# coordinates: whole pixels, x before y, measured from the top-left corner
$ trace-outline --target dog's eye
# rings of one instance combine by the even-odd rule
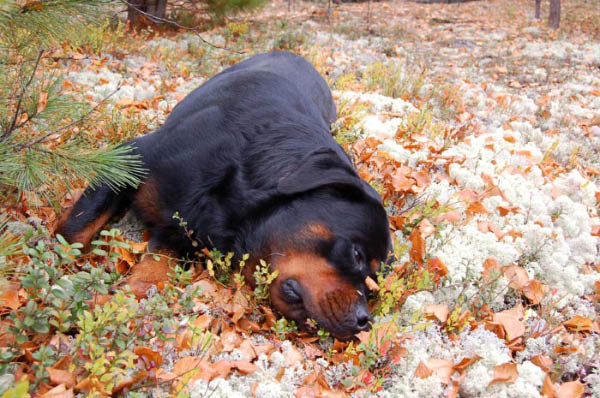
[[[361,249],[355,245],[353,247],[353,253],[356,264],[360,265],[364,264],[365,260],[365,256],[363,254]]]

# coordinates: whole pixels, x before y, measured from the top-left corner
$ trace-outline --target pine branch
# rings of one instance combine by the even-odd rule
[[[4,133],[0,137],[0,142],[5,140],[12,134],[15,129],[16,124],[18,119],[23,98],[27,90],[31,84],[34,78],[40,62],[43,52],[43,50],[40,50],[34,66],[30,76],[28,80],[22,88],[18,98],[16,108],[13,119],[11,124]]]

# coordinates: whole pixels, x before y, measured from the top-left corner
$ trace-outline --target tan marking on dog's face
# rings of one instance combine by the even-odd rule
[[[305,322],[307,317],[315,320],[322,326],[328,329],[336,336],[346,339],[351,337],[344,328],[343,323],[349,317],[360,297],[356,286],[342,277],[337,269],[331,265],[323,258],[312,253],[301,253],[289,251],[273,260],[272,271],[277,270],[279,274],[270,287],[271,299],[274,307],[285,316],[298,322]],[[299,283],[301,287],[302,304],[305,314],[295,305],[291,305],[286,302],[282,290],[282,283],[289,279],[293,279]]]
[[[372,259],[370,263],[370,269],[372,274],[375,275],[380,269],[381,262],[376,259]]]
[[[325,240],[332,239],[333,235],[329,228],[321,224],[313,223],[315,224],[309,224],[301,233],[301,235],[307,235],[310,237],[318,237]]]

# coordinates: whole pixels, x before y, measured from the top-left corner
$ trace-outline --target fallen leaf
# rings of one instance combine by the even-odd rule
[[[198,367],[201,362],[201,358],[189,356],[181,358],[177,361],[173,367],[172,372],[179,376],[180,376]]]
[[[449,314],[449,309],[447,304],[430,304],[425,307],[425,313],[426,315],[435,317],[438,320],[444,324],[448,318]]]
[[[372,291],[376,291],[376,292],[380,290],[380,288],[376,282],[369,276],[368,275],[365,279],[365,282],[368,289]]]
[[[289,346],[288,349],[283,352],[283,355],[288,366],[294,366],[294,364],[302,362],[304,358],[302,354],[297,348],[293,346]]]
[[[138,356],[146,358],[150,362],[155,366],[153,367],[158,367],[163,364],[163,359],[160,353],[151,349],[147,347],[140,346],[135,348],[134,351]]]
[[[493,318],[494,322],[499,323],[503,328],[506,333],[506,340],[511,341],[523,335],[525,331],[525,327],[523,322],[511,315],[502,313],[497,313],[499,314],[494,314]]]
[[[14,311],[21,307],[21,303],[19,297],[19,289],[18,285],[14,284],[6,284],[5,289],[0,296],[0,306],[4,306],[9,308]]]
[[[414,376],[423,379],[430,377],[433,373],[433,371],[424,364],[421,360],[415,370]]]
[[[430,359],[426,361],[427,367],[431,369],[436,376],[443,382],[441,383],[449,384],[451,375],[454,373],[453,365],[452,361],[448,360],[440,359]]]
[[[577,380],[576,381],[568,382],[561,384],[556,394],[556,398],[581,398],[584,393],[584,384]]]
[[[531,362],[542,369],[545,372],[549,372],[553,364],[551,358],[546,355],[539,354],[531,358]]]
[[[422,265],[425,252],[425,241],[422,237],[420,232],[418,228],[414,228],[410,235],[411,247],[409,253],[411,260],[418,263],[420,265]]]
[[[459,363],[454,365],[453,369],[460,373],[462,373],[472,364],[482,358],[481,356],[475,355],[474,357],[470,358],[463,358]]]
[[[548,287],[539,281],[534,279],[533,279],[523,288],[523,292],[527,298],[531,301],[531,303],[535,305],[539,304],[548,290]]]
[[[542,391],[541,389],[542,395],[546,398],[555,398],[557,390],[556,387],[549,376],[547,375],[546,374],[542,387]]]
[[[249,361],[239,360],[232,362],[232,366],[236,369],[241,373],[245,375],[252,373],[260,369],[259,368],[259,367]]]
[[[51,384],[56,385],[63,385],[69,388],[73,387],[76,383],[75,377],[73,373],[65,370],[58,369],[47,367],[46,369],[48,373]]]
[[[589,332],[594,330],[594,326],[593,321],[589,318],[577,315],[567,321],[563,322],[563,326],[570,330],[574,332],[583,332],[581,331]]]
[[[44,394],[38,397],[43,398],[73,398],[74,396],[73,388],[67,389],[65,385],[61,384],[48,391]]]
[[[505,363],[495,367],[494,371],[494,375],[493,380],[489,382],[488,386],[493,384],[502,382],[505,383],[514,383],[518,377],[517,363]]]
[[[521,267],[517,265],[513,265],[511,266],[503,267],[502,272],[505,278],[509,280],[509,286],[514,289],[519,290],[523,289],[529,282],[529,277],[526,271]]]
[[[501,273],[501,268],[497,259],[489,258],[485,260],[483,265],[484,271],[482,275],[485,282],[490,282],[497,278]]]

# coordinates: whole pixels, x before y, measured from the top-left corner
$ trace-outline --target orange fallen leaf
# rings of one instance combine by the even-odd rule
[[[238,360],[236,361],[232,361],[232,366],[236,369],[241,373],[245,375],[252,373],[260,369],[259,368],[259,367],[249,361],[242,360]]]
[[[584,393],[584,385],[577,380],[576,381],[568,382],[561,384],[556,394],[556,398],[581,398]]]
[[[241,344],[242,339],[238,333],[233,330],[226,330],[221,334],[220,339],[223,346],[222,349],[225,352],[231,352]]]
[[[301,362],[305,359],[304,358],[302,354],[296,347],[292,346],[290,346],[283,354],[287,365],[292,366],[297,363]]]
[[[515,265],[503,267],[502,272],[505,278],[509,280],[509,286],[514,289],[519,290],[523,289],[529,282],[529,277],[526,271],[522,267]]]
[[[432,316],[439,320],[440,322],[445,323],[448,318],[449,314],[449,310],[448,305],[444,304],[430,304],[425,307],[425,315]]]
[[[451,375],[454,373],[453,365],[452,361],[443,359],[430,359],[426,361],[427,367],[431,369],[434,375],[438,377],[442,382],[442,383],[449,384]]]
[[[391,181],[392,183],[393,188],[398,192],[406,192],[415,184],[415,180],[411,179],[413,178],[408,178],[404,175],[400,173],[395,173],[392,177]]]
[[[453,368],[456,372],[462,373],[472,364],[482,358],[481,356],[475,355],[474,357],[470,358],[463,358],[459,363],[454,365]]]
[[[414,376],[423,379],[430,377],[433,373],[433,371],[424,364],[423,361],[420,361],[416,369],[415,368]]]
[[[529,282],[523,289],[523,292],[527,298],[531,301],[531,303],[535,305],[539,304],[548,290],[548,287],[539,281],[534,279]]]
[[[484,271],[482,275],[485,282],[490,282],[496,278],[501,274],[501,268],[497,259],[489,258],[485,260],[483,265]]]
[[[489,214],[489,213],[485,207],[481,202],[472,202],[467,208],[465,212],[469,220],[472,217],[477,214],[481,214],[485,215]]]
[[[65,387],[66,386],[62,384],[55,387],[48,391],[44,394],[39,397],[42,398],[72,398],[74,397],[74,393],[72,388],[68,389]]]
[[[177,361],[173,367],[172,372],[179,376],[180,376],[198,367],[201,362],[201,358],[189,356],[181,358]]]
[[[63,385],[69,388],[73,387],[76,383],[75,377],[73,373],[65,370],[58,369],[47,367],[46,369],[48,373],[51,384],[56,385]]]
[[[414,228],[410,235],[411,247],[409,253],[411,260],[418,263],[420,266],[423,262],[423,260],[425,253],[425,241],[422,237],[420,232],[418,228]]]
[[[21,307],[21,303],[19,297],[19,287],[15,284],[11,284],[7,286],[5,291],[0,294],[0,306],[4,306],[9,308],[14,311]]]
[[[488,385],[489,386],[493,384],[502,382],[507,383],[514,383],[518,377],[517,363],[505,363],[495,367],[494,372],[494,376],[492,380]]]
[[[368,289],[376,292],[380,290],[380,288],[377,283],[370,277],[368,275],[365,279],[365,282]]]
[[[506,340],[511,341],[523,335],[525,331],[525,326],[522,321],[513,315],[504,312],[493,314],[493,322],[500,324],[503,328],[506,334]]]
[[[146,359],[152,363],[157,367],[163,364],[163,359],[160,353],[151,349],[147,347],[140,346],[135,348],[134,351],[138,356],[146,358]]]
[[[542,369],[544,372],[548,372],[551,368],[553,363],[551,359],[551,358],[546,355],[539,354],[531,358],[531,362]]]
[[[563,322],[563,326],[572,331],[576,332],[580,332],[584,331],[589,332],[594,330],[594,326],[593,321],[589,318],[577,315],[567,321]]]
[[[546,374],[542,387],[542,395],[546,398],[555,398],[557,390],[556,387],[549,376],[547,375]]]

